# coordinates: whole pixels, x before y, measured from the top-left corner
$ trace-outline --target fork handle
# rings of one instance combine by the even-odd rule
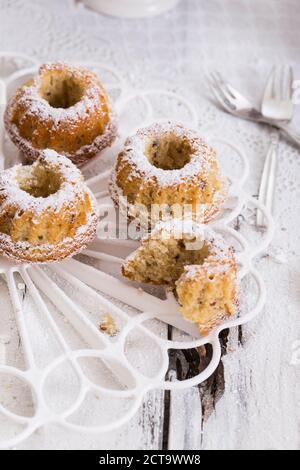
[[[300,144],[300,133],[298,132],[294,129],[283,124],[277,124],[277,126],[282,133],[286,135],[289,139],[297,145],[299,146]]]
[[[291,142],[298,146],[300,146],[300,132],[298,131],[293,127],[288,126],[284,123],[267,118],[260,114],[250,117],[246,118],[254,121],[264,123],[270,125],[279,129],[281,133],[287,137]],[[235,114],[239,117],[241,117],[239,113]]]
[[[271,211],[273,205],[274,193],[276,176],[277,162],[277,154],[279,138],[278,133],[272,132],[271,142],[265,160],[261,181],[259,191],[258,201],[265,205],[268,210]],[[264,222],[264,217],[262,212],[258,209],[256,220],[257,226],[263,226]]]

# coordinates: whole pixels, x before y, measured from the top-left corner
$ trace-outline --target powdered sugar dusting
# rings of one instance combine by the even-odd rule
[[[14,242],[8,234],[0,232],[0,242],[1,252],[7,256],[20,260],[39,261],[44,258],[48,261],[60,259],[74,254],[84,248],[87,242],[94,238],[97,224],[96,201],[93,195],[84,182],[80,170],[65,157],[57,154],[55,151],[47,149],[37,161],[31,166],[17,165],[0,173],[0,197],[2,201],[0,208],[0,215],[13,207],[16,211],[16,216],[23,211],[28,211],[33,214],[32,223],[37,224],[45,211],[50,210],[54,217],[62,210],[68,211],[74,207],[88,195],[92,206],[91,212],[87,216],[87,220],[85,224],[78,227],[74,237],[68,237],[56,244],[43,244],[34,246],[27,241],[20,241]],[[18,181],[18,171],[23,170],[28,171],[28,176],[37,165],[41,165],[56,172],[59,176],[61,181],[59,189],[55,193],[45,197],[35,197],[20,188]]]
[[[88,215],[86,224],[77,228],[75,236],[66,238],[62,241],[56,244],[45,244],[34,246],[27,242],[13,242],[8,235],[0,233],[0,238],[1,254],[3,254],[7,257],[20,262],[33,263],[48,263],[58,261],[77,254],[84,250],[90,241],[91,242],[94,238],[96,233],[97,219],[95,213]]]
[[[63,63],[52,64],[48,63],[41,66],[39,74],[33,78],[33,83],[29,86],[25,86],[22,91],[22,95],[18,98],[19,104],[23,105],[27,110],[24,116],[25,119],[27,115],[37,116],[40,119],[50,121],[52,127],[58,126],[62,123],[66,123],[71,127],[79,119],[85,118],[90,111],[101,109],[101,100],[105,98],[100,93],[100,89],[97,76],[80,67],[76,67]],[[66,68],[69,75],[86,82],[85,92],[79,101],[73,105],[67,108],[56,108],[50,105],[48,101],[40,95],[42,75],[44,71],[62,70],[62,68]]]
[[[228,193],[227,180],[217,166],[215,151],[202,140],[196,131],[188,129],[179,124],[169,122],[153,124],[149,127],[141,129],[132,137],[127,139],[122,152],[119,157],[120,161],[112,171],[109,187],[111,196],[114,202],[129,219],[138,218],[143,223],[149,221],[149,207],[145,207],[145,211],[141,211],[141,204],[129,203],[124,195],[124,189],[118,185],[117,177],[122,171],[122,163],[129,163],[130,171],[127,177],[126,183],[137,179],[142,180],[141,189],[150,186],[175,190],[173,203],[177,203],[176,190],[180,195],[180,185],[183,184],[182,191],[189,203],[196,197],[193,190],[188,199],[188,184],[198,187],[201,192],[201,184],[205,185],[205,180],[212,171],[212,164],[214,164],[215,177],[219,183],[219,189],[214,191],[211,203],[201,203],[201,207],[197,218],[203,222],[207,222],[217,215],[220,211]],[[155,166],[150,162],[145,153],[146,148],[153,140],[172,135],[179,139],[188,143],[191,148],[190,160],[181,169],[166,170]]]
[[[27,166],[17,165],[0,173],[0,190],[1,194],[4,198],[4,202],[1,207],[1,210],[5,210],[6,206],[11,206],[21,210],[28,210],[33,212],[37,215],[49,208],[54,212],[58,212],[66,205],[70,205],[74,199],[83,199],[87,189],[82,184],[82,176],[80,170],[75,167],[67,158],[58,154],[52,150],[48,149],[43,151],[41,157],[31,166]],[[18,174],[21,169],[28,169],[28,176],[36,165],[45,165],[49,168],[53,168],[61,177],[61,186],[57,192],[46,197],[34,197],[27,192],[20,189],[18,178]]]
[[[132,169],[131,177],[142,174],[145,180],[155,179],[161,187],[172,186],[184,181],[188,181],[201,173],[204,176],[211,171],[210,161],[215,158],[215,152],[198,136],[197,132],[186,128],[179,124],[169,122],[167,123],[156,123],[150,127],[141,129],[133,136],[126,140],[122,160],[130,162]],[[180,169],[166,170],[155,167],[148,159],[145,154],[145,146],[154,139],[168,134],[173,135],[181,139],[187,139],[192,149],[190,161]]]
[[[109,120],[102,134],[96,137],[92,143],[84,145],[74,152],[66,152],[60,151],[60,153],[68,157],[77,165],[81,165],[97,153],[112,143],[117,134],[116,117],[108,97],[102,89],[97,76],[93,73],[81,67],[75,67],[68,64],[60,63],[55,64],[45,64],[40,67],[40,72],[37,76],[33,78],[32,84],[28,86],[23,86],[21,95],[18,93],[12,97],[7,106],[5,113],[4,120],[6,129],[14,143],[23,151],[27,160],[31,162],[39,157],[43,149],[36,148],[32,145],[31,141],[21,136],[18,127],[13,121],[13,111],[16,103],[26,110],[20,121],[20,124],[29,117],[34,117],[38,122],[42,121],[47,123],[47,125],[52,132],[58,132],[62,128],[68,127],[71,133],[79,120],[87,119],[90,113],[94,111],[104,115],[102,108],[102,101],[105,100],[108,105]],[[56,108],[50,105],[48,101],[42,97],[40,93],[42,72],[46,70],[61,70],[63,67],[67,69],[69,74],[74,76],[81,80],[85,79],[86,87],[83,95],[79,101],[73,105],[67,108]]]

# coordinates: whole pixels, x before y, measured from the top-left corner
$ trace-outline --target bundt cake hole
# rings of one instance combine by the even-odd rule
[[[46,198],[53,194],[57,193],[61,186],[61,177],[59,173],[55,169],[51,169],[47,168],[40,164],[37,164],[32,166],[24,166],[19,169],[17,177],[19,188],[29,194],[35,198]]]
[[[83,96],[84,91],[81,83],[74,77],[61,72],[62,71],[51,71],[51,73],[44,74],[41,80],[40,91],[40,95],[48,102],[51,107],[56,108],[61,108],[65,109],[73,106],[80,101]]]
[[[131,262],[126,265],[126,275],[142,282],[149,282],[168,285],[174,287],[175,282],[179,279],[184,270],[184,265],[201,265],[209,255],[209,247],[202,243],[201,249],[194,250],[189,248],[191,241],[190,239],[182,240],[172,238],[167,240],[161,240],[150,239],[146,246],[142,247],[140,251]]]
[[[183,168],[186,164],[190,162],[192,154],[192,149],[187,139],[182,138],[172,134],[167,134],[151,140],[146,147],[145,154],[150,163],[156,167],[165,170],[174,170]]]

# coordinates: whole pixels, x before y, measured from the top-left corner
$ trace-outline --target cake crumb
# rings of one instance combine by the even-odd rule
[[[114,320],[110,314],[104,314],[99,325],[99,330],[109,335],[110,336],[114,336],[117,334],[117,330],[116,325]]]

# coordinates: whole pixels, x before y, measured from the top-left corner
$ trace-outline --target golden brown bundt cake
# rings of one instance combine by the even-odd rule
[[[221,236],[205,225],[198,224],[190,220],[169,219],[171,220],[158,223],[154,229],[142,242],[141,246],[126,259],[122,267],[122,274],[132,280],[166,286],[172,289],[180,305],[180,310],[186,319],[197,324],[201,335],[206,334],[226,318],[236,313],[237,299],[237,268],[233,250]]]
[[[205,223],[218,214],[226,197],[227,187],[225,179],[221,174],[218,167],[215,151],[200,138],[197,132],[187,129],[180,125],[169,122],[155,124],[149,127],[139,130],[134,136],[127,139],[123,150],[118,156],[115,168],[112,174],[110,189],[111,195],[116,205],[131,218],[137,218],[147,224],[151,215],[154,222],[163,218],[166,214],[175,217],[182,217],[182,210],[192,212],[195,219]]]
[[[71,159],[75,164],[79,166],[85,163],[99,151],[110,145],[116,136],[116,126],[108,97],[96,74],[81,67],[72,66],[62,63],[41,65],[37,76],[20,87],[8,103],[5,114],[5,127],[12,140],[24,153],[26,159],[32,162],[38,158],[43,149],[50,148]]]
[[[0,173],[0,253],[19,261],[34,262],[46,262],[59,260],[79,252],[95,235],[97,223],[96,202],[92,194],[84,182],[80,170],[73,165],[71,161],[52,150],[45,150],[38,159],[31,165],[17,165]]]

